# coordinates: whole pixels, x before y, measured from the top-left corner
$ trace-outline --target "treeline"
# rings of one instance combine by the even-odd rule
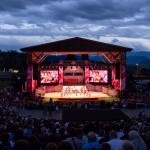
[[[4,51],[0,50],[0,70],[3,71],[9,71],[10,69],[15,70],[19,70],[20,73],[24,73],[26,70],[26,55],[27,54],[23,53],[13,50]]]

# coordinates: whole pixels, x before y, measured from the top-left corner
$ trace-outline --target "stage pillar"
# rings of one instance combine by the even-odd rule
[[[111,83],[114,87],[114,83],[116,78],[116,68],[113,68],[111,71],[112,75],[111,73]]]
[[[33,92],[33,64],[28,64],[27,69],[27,92]]]
[[[59,66],[59,84],[63,84],[63,66]]]
[[[90,73],[89,66],[85,66],[85,83],[89,83],[89,79]]]
[[[122,91],[126,89],[126,68],[125,64],[120,64],[120,87],[121,89],[120,90]]]
[[[120,64],[119,70],[120,71],[116,70],[118,68],[113,68],[112,71],[112,84],[114,87],[116,89],[120,91],[122,91],[126,89],[126,68],[125,64]],[[117,71],[119,72],[119,76],[117,78],[116,75]]]
[[[113,68],[112,71],[112,85],[115,89],[120,91],[121,90],[120,85],[120,77],[119,79],[117,78],[116,77],[116,72],[117,72],[116,68]],[[119,70],[119,72],[120,72],[120,71]]]

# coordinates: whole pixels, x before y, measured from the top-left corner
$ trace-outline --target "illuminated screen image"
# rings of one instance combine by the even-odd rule
[[[108,83],[108,71],[106,70],[90,70],[89,82],[96,83]]]
[[[41,83],[45,84],[46,83],[57,83],[58,81],[58,70],[43,70],[40,72],[41,82]]]

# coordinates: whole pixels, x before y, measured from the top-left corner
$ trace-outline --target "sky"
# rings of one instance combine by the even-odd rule
[[[133,48],[135,52],[136,51],[150,51],[150,0],[0,0],[0,50],[18,50],[21,48],[50,42],[73,37],[81,37],[95,40],[99,41]]]

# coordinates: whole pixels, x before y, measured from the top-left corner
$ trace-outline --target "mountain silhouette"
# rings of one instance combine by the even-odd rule
[[[140,51],[138,52],[131,52],[127,54],[127,64],[134,64],[149,65],[150,67],[150,52],[144,51]]]
[[[149,69],[150,67],[150,52],[144,51],[140,51],[138,52],[131,52],[127,53],[127,65],[134,65],[138,64],[140,65],[144,65],[148,66]],[[66,60],[67,56],[68,55],[49,55],[45,60],[44,62],[50,62],[48,61],[58,62],[60,60]],[[90,61],[97,62],[107,62],[106,58],[102,55],[90,55],[89,58]],[[82,60],[82,59],[81,55],[75,55],[75,60]]]

